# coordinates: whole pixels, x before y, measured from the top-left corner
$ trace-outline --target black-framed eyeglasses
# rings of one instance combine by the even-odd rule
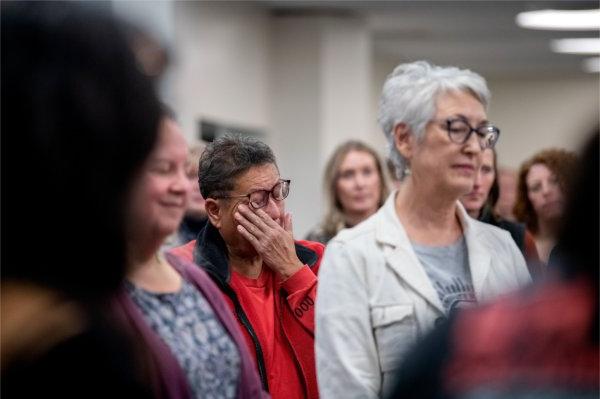
[[[244,195],[224,196],[220,196],[215,198],[229,199],[236,198],[242,198],[246,197],[251,207],[255,209],[259,209],[264,207],[268,204],[269,194],[275,201],[280,201],[286,198],[289,194],[291,180],[280,179],[273,187],[271,190],[257,190]]]
[[[451,141],[458,144],[462,144],[468,141],[472,133],[477,133],[478,139],[481,149],[493,148],[498,140],[501,131],[493,125],[487,124],[474,128],[463,118],[450,118],[439,122],[443,123],[444,130],[445,128]]]

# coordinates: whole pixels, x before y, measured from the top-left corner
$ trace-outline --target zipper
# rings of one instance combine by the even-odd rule
[[[219,286],[232,301],[234,305],[236,316],[238,320],[244,327],[252,339],[257,359],[259,375],[265,392],[269,392],[267,373],[262,348],[255,332],[251,324],[241,306],[236,294],[230,286],[219,279],[215,274],[210,271],[205,269],[207,273],[211,275],[212,279],[217,282]]]

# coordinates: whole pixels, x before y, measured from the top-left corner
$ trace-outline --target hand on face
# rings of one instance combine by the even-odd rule
[[[255,210],[251,209],[245,204],[240,204],[234,216],[239,225],[237,227],[238,232],[253,246],[256,251],[262,258],[265,264],[273,270],[281,274],[285,279],[291,276],[303,266],[296,254],[292,230],[291,214],[285,213],[282,219],[283,226],[274,221],[266,212],[261,209]]]

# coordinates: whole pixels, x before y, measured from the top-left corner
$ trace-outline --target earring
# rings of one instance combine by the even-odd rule
[[[404,170],[403,174],[406,178],[406,176],[410,176],[411,174],[411,170],[409,166],[406,166]]]

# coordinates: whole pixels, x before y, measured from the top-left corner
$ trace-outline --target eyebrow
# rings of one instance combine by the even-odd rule
[[[269,188],[250,188],[246,191],[249,193],[255,192],[258,191],[268,191],[272,190],[274,186],[281,182],[282,179],[279,177],[276,182],[272,184]]]
[[[466,115],[459,113],[458,114],[454,114],[455,116],[466,121],[470,123],[469,120],[469,119]],[[485,119],[484,119],[475,126],[480,126],[484,124],[488,124],[490,123],[489,120]]]

